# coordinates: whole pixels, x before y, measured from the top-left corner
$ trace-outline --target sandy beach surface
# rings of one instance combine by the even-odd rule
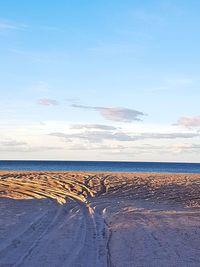
[[[132,173],[58,172],[18,172],[0,171],[0,267],[22,266],[27,267],[59,267],[63,266],[70,267],[163,267],[187,267],[200,266],[200,174]]]

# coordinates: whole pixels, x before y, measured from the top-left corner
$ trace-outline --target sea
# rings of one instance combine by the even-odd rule
[[[164,162],[134,162],[102,161],[51,161],[21,160],[0,160],[0,170],[18,170],[41,171],[89,171],[106,172],[104,171],[113,172],[151,172],[174,173],[200,173],[200,163],[186,163]]]

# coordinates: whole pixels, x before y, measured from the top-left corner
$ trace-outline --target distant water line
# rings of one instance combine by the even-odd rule
[[[155,162],[127,162],[95,161],[48,161],[24,160],[26,161],[20,160],[0,160],[0,170],[18,170],[41,171],[97,171],[102,172],[106,171],[111,172],[145,172],[178,173],[200,173],[200,163],[189,163]]]

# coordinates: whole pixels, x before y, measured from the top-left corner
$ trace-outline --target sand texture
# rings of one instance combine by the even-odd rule
[[[1,171],[0,176],[0,267],[22,266],[27,267],[59,267],[63,266],[70,267],[163,267],[167,266],[195,267],[200,266],[200,174],[128,173],[62,172],[9,172]]]

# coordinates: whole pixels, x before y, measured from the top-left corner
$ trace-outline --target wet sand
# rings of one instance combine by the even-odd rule
[[[60,172],[18,172],[0,171],[0,266],[67,266],[102,267],[111,266],[115,267],[150,266],[200,266],[200,174],[132,173]]]

